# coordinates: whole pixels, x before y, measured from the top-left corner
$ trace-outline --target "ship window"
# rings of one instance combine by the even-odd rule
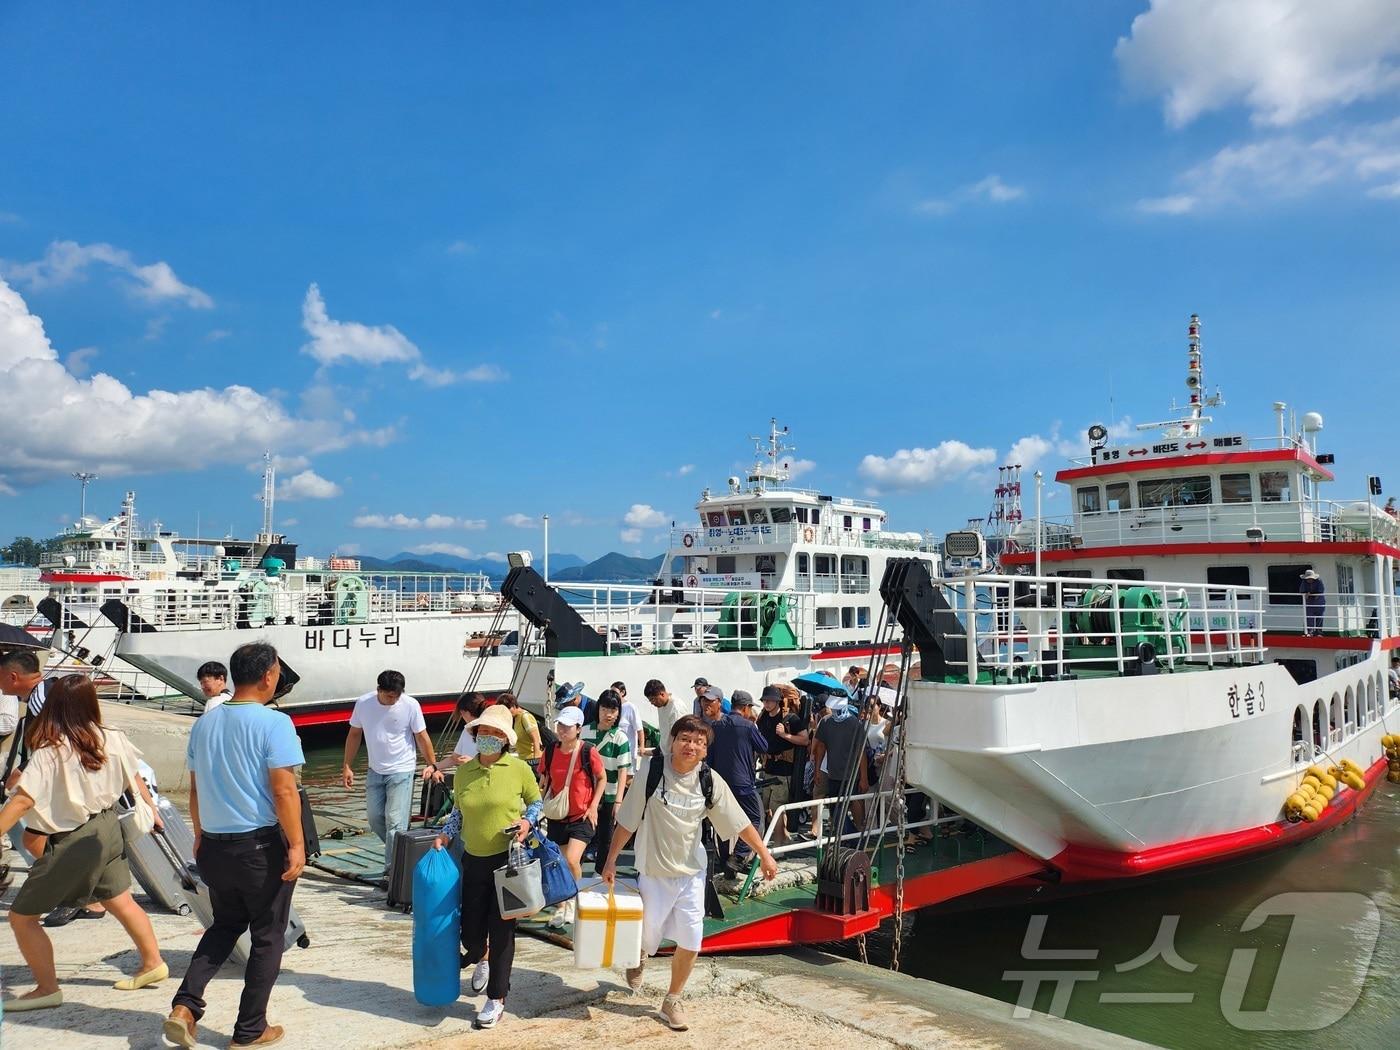
[[[799,574],[807,574],[809,571],[809,555],[806,553],[798,553],[797,558],[797,570]]]
[[[1132,508],[1131,489],[1130,483],[1120,482],[1105,485],[1105,495],[1107,510],[1112,511],[1124,511]]]
[[[857,626],[861,628],[869,627],[870,623],[870,607],[857,607]]]
[[[1249,566],[1208,566],[1206,572],[1207,583],[1223,587],[1249,587],[1251,578]],[[1224,590],[1211,590],[1208,594],[1209,600],[1227,600],[1228,592]]]
[[[843,526],[845,530],[851,530],[853,522],[852,516],[848,515],[844,515],[844,524]]]
[[[742,508],[729,510],[728,514],[729,518],[729,524],[735,526],[740,526],[746,524],[745,514]]]
[[[1308,563],[1285,565],[1272,565],[1267,567],[1269,602],[1274,605],[1300,605],[1302,601],[1299,587],[1302,574],[1312,566]]]
[[[771,509],[771,519],[774,524],[785,524],[791,522],[792,518],[792,508],[786,507],[775,507]]]
[[[722,527],[726,524],[725,515],[723,511],[710,511],[708,514],[708,526],[717,528]]]
[[[1109,568],[1107,572],[1106,578],[1110,580],[1135,581],[1145,581],[1146,577],[1145,570],[1134,568]]]
[[[821,517],[820,508],[814,506],[810,511],[810,524],[817,525],[821,523]]]
[[[1076,501],[1079,514],[1098,514],[1102,508],[1100,490],[1097,486],[1076,489]]]
[[[768,524],[768,518],[766,510],[761,508],[754,508],[749,511],[749,524]]]
[[[1139,504],[1143,507],[1188,506],[1212,503],[1211,478],[1206,475],[1175,478],[1162,478],[1139,483]]]
[[[755,560],[755,571],[764,574],[773,574],[775,571],[775,556],[771,554],[764,555],[756,555]]]
[[[851,629],[854,625],[854,613],[855,611],[853,607],[842,607],[841,612],[841,626],[846,629]]]
[[[1260,473],[1260,501],[1265,502],[1290,502],[1290,483],[1289,474],[1284,471],[1266,471]]]
[[[1251,475],[1247,473],[1221,474],[1221,503],[1252,503],[1252,492]]]
[[[717,556],[715,559],[715,570],[717,574],[724,575],[733,575],[736,571],[736,558],[733,556]]]
[[[796,520],[800,523],[807,523],[808,519],[808,510],[804,507],[797,507],[795,511]]]
[[[870,531],[872,526],[872,520],[868,517],[862,518],[863,524],[863,531]]]

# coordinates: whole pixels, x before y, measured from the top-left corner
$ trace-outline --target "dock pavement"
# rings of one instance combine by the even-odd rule
[[[506,1017],[494,1031],[473,1031],[472,1022],[484,999],[467,994],[447,1008],[419,1006],[412,994],[412,917],[386,909],[384,890],[309,869],[298,885],[293,902],[305,921],[312,945],[288,950],[269,1016],[288,1030],[283,1047],[333,1049],[528,1046],[541,1050],[595,1046],[706,1048],[839,1047],[843,1050],[930,1048],[1114,1050],[1143,1044],[1043,1014],[1015,1021],[1007,1003],[808,950],[701,958],[685,998],[691,1031],[673,1034],[655,1018],[670,965],[664,958],[650,961],[644,993],[632,997],[620,972],[576,969],[571,952],[545,941],[520,937]],[[144,1050],[165,1045],[159,1028],[201,933],[196,920],[148,908],[172,977],[157,988],[118,992],[111,983],[134,969],[137,955],[115,920],[79,921],[51,932],[66,1003],[61,1008],[6,1017],[0,1029],[2,1050]],[[208,989],[208,1013],[198,1032],[201,1047],[229,1046],[242,973],[230,963]],[[33,987],[8,929],[0,930],[0,971],[8,994]]]

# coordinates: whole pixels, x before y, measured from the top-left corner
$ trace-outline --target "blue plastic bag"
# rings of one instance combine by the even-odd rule
[[[455,1002],[460,996],[460,937],[461,871],[458,863],[446,849],[430,849],[416,865],[413,875],[413,977],[415,999],[425,1006],[441,1006]]]
[[[578,886],[568,865],[557,845],[537,830],[532,829],[527,845],[532,856],[540,862],[542,887],[546,908],[578,896]]]

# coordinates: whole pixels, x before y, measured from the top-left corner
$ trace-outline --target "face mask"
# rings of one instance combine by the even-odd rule
[[[501,754],[505,749],[507,741],[497,736],[478,737],[477,746],[479,754],[489,756]]]

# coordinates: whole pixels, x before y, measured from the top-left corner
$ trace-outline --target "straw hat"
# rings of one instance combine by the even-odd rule
[[[504,734],[512,748],[517,742],[517,735],[513,725],[513,718],[509,709],[499,705],[492,705],[484,710],[480,716],[468,724],[466,728],[472,730],[482,727],[492,728]]]

